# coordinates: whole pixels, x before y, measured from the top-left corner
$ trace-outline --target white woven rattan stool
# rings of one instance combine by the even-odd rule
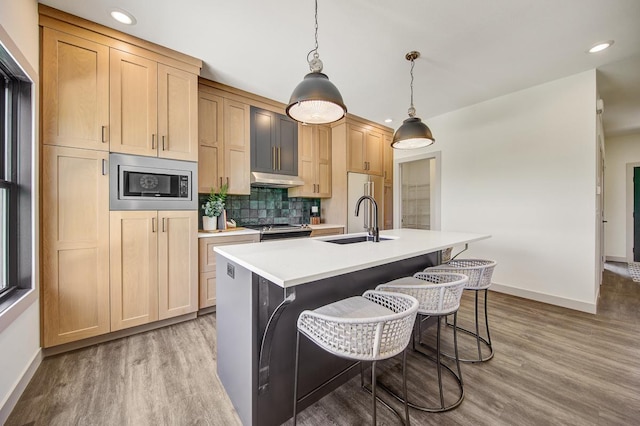
[[[497,263],[493,260],[473,259],[455,259],[441,265],[425,269],[425,272],[433,273],[434,272],[457,273],[464,274],[470,278],[464,290],[470,290],[475,292],[475,331],[456,326],[458,330],[471,335],[475,337],[476,341],[478,354],[476,358],[460,358],[461,362],[475,363],[488,361],[494,356],[494,352],[491,340],[488,317],[487,302],[487,291],[491,284],[491,280],[494,269]],[[486,333],[486,338],[480,335],[480,331],[478,315],[478,292],[484,291],[484,310]],[[483,357],[482,350],[482,343],[489,349],[489,354]]]
[[[312,311],[303,311],[298,318],[297,325],[296,351],[294,381],[294,402],[293,425],[297,423],[299,347],[301,333],[322,349],[339,357],[357,361],[371,361],[372,398],[373,408],[372,416],[373,424],[376,425],[376,361],[390,358],[404,351],[403,358],[403,380],[406,397],[406,351],[412,332],[418,307],[418,300],[408,295],[373,291],[367,291],[361,296],[352,297],[326,305]],[[408,407],[405,403],[405,424],[410,425]]]
[[[458,358],[457,341],[457,328],[454,327],[454,348],[457,373],[442,362],[440,347],[441,317],[454,314],[454,324],[457,325],[457,314],[463,289],[468,282],[468,277],[464,275],[455,273],[432,273],[420,272],[411,277],[403,278],[380,285],[375,290],[395,292],[411,295],[419,301],[418,318],[415,324],[417,339],[414,337],[414,351],[416,339],[422,347],[420,340],[422,335],[421,325],[424,320],[430,317],[437,317],[436,357],[434,358],[420,351],[415,352],[426,356],[436,363],[439,391],[440,407],[429,407],[408,401],[409,406],[427,412],[441,412],[453,409],[460,405],[464,397],[463,379]],[[445,405],[442,377],[442,366],[451,374],[457,382],[459,389],[459,397],[452,403]],[[390,392],[399,399],[397,394]]]

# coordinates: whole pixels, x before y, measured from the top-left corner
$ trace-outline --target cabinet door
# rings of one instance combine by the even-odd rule
[[[275,171],[280,174],[298,176],[298,123],[291,119],[281,114],[275,114],[276,118],[276,140],[277,144],[276,151],[276,166]]]
[[[158,63],[158,123],[159,145],[158,153],[159,157],[190,161],[198,161],[198,102],[197,75]]]
[[[157,120],[158,115],[157,94],[157,62],[114,49],[111,50],[110,92],[111,151],[138,155],[157,156],[158,139]]]
[[[44,146],[42,153],[42,256],[43,346],[49,347],[106,333],[110,331],[109,316],[109,181],[107,173],[108,152],[61,147]]]
[[[251,128],[250,132],[251,138],[251,170],[254,171],[272,173],[277,170],[277,152],[278,146],[276,136],[276,130],[277,126],[276,122],[277,118],[275,113],[255,107],[251,107],[250,111],[251,115]]]
[[[199,92],[198,114],[199,118],[198,123],[199,152],[198,157],[198,193],[209,193],[212,188],[217,188],[221,185],[224,174],[223,133],[223,98],[203,91]]]
[[[109,47],[47,28],[42,29],[42,142],[46,144],[109,151]]]
[[[158,261],[159,319],[164,319],[185,314],[196,311],[198,306],[198,247],[197,234],[198,220],[196,211],[159,211],[158,216]]]
[[[383,137],[381,133],[369,130],[366,135],[365,157],[367,173],[383,176]]]
[[[348,125],[347,130],[347,151],[348,171],[355,172],[366,173],[367,171],[366,166],[365,151],[366,129],[352,125]]]
[[[392,185],[393,181],[393,152],[394,150],[391,146],[392,136],[386,133],[384,136],[384,170],[383,170],[385,185]]]
[[[317,150],[317,170],[316,174],[317,188],[316,196],[320,198],[330,198],[332,194],[332,184],[331,180],[332,168],[332,153],[331,128],[324,126],[317,126],[316,140]]]
[[[158,319],[158,260],[157,248],[158,242],[157,211],[111,211],[110,216],[110,261],[111,331],[119,330],[152,322]]]
[[[304,185],[291,188],[288,191],[290,197],[316,197],[315,193],[317,188],[316,173],[316,158],[317,154],[316,149],[317,145],[315,140],[316,126],[308,125],[299,125],[298,158],[298,167],[300,178],[304,181]]]
[[[241,195],[249,195],[251,190],[250,185],[250,105],[224,98],[224,161],[225,179],[229,186],[227,193]]]

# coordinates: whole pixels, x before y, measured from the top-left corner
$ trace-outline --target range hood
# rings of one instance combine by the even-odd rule
[[[304,181],[297,176],[259,172],[251,172],[251,186],[257,187],[286,188],[300,186],[304,185]]]

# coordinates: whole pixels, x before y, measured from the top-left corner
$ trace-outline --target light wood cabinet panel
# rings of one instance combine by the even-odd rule
[[[47,28],[42,28],[42,140],[45,144],[109,151],[109,47]]]
[[[110,282],[111,304],[111,331],[119,330],[152,322],[158,320],[158,242],[157,211],[111,211],[110,216]]]
[[[228,193],[240,195],[249,195],[251,190],[250,187],[250,107],[248,104],[224,98],[224,159],[225,181],[229,184]]]
[[[309,237],[326,236],[335,235],[339,235],[344,233],[344,227],[340,226],[339,227],[323,228],[317,229],[313,229],[313,227],[312,226],[312,231]]]
[[[114,49],[112,49],[110,61],[110,111],[111,133],[111,151],[116,152],[148,156],[155,156],[157,152],[158,140],[158,97],[157,92],[158,64],[154,61]]]
[[[213,247],[225,245],[259,242],[259,235],[228,235],[226,236],[219,236],[208,238],[199,238],[199,271],[200,275],[199,290],[199,307],[200,309],[216,305],[216,255]]]
[[[332,161],[331,146],[331,128],[326,126],[310,125],[299,125],[299,132],[298,159],[298,168],[301,179],[306,183],[302,186],[295,187],[289,189],[289,196],[299,197],[327,198],[331,197],[331,165]]]
[[[110,331],[109,316],[109,233],[108,176],[104,173],[109,153],[101,151],[49,146],[44,146],[42,153],[42,254],[43,346],[49,347],[106,333]]]
[[[190,161],[198,161],[198,84],[196,75],[185,71],[162,64],[158,64],[158,130],[159,138],[158,157]]]
[[[352,124],[348,124],[347,129],[347,143],[348,171],[378,175],[383,176],[383,135],[378,131]]]
[[[224,177],[223,132],[223,98],[204,91],[199,91],[198,116],[198,136],[199,140],[198,169],[198,193],[209,193],[212,188],[218,188],[222,183],[221,179]]]
[[[198,304],[198,246],[197,241],[198,213],[194,211],[159,211],[158,216],[158,259],[159,319],[164,319],[196,311]]]
[[[391,147],[392,139],[392,134],[384,134],[384,167],[383,169],[385,185],[393,183],[394,163],[393,162],[393,151],[395,150]]]

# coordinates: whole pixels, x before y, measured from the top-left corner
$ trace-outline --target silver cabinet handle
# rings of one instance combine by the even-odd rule
[[[152,133],[151,149],[154,150],[156,149],[155,144],[155,136],[157,135],[153,134]]]
[[[163,217],[162,220],[162,232],[166,232],[166,224],[165,219],[167,219]]]
[[[163,135],[162,138],[162,149],[164,152],[165,148],[165,135]]]
[[[272,169],[275,170],[276,170],[276,148],[274,145],[272,148]]]
[[[108,140],[106,137],[107,126],[101,126],[101,141],[102,143],[106,143]]]
[[[229,177],[226,177],[226,184],[228,188],[229,185]]]
[[[222,177],[218,178],[220,179],[220,186],[218,187],[222,187],[222,182],[223,178]]]
[[[281,148],[279,147],[277,148],[278,156],[278,170],[281,170]]]
[[[152,233],[155,233],[156,231],[155,223],[156,219],[155,217],[153,218],[152,219]]]
[[[107,161],[106,159],[102,159],[102,175],[106,175],[108,174],[107,167]]]

